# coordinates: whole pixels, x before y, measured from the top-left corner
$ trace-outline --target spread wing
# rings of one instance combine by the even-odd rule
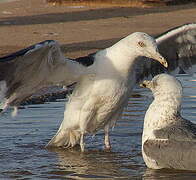
[[[61,85],[65,86],[77,81],[85,71],[86,74],[86,67],[93,63],[93,56],[75,59],[76,60],[65,58],[61,51],[60,46],[57,41],[49,40],[42,42],[21,50],[17,52],[7,56],[0,58],[0,95],[1,109],[5,109],[8,105],[14,106],[18,106],[23,100],[44,87],[55,85]],[[83,60],[86,59],[86,61]]]
[[[181,70],[187,73],[192,74],[196,71],[196,23],[192,23],[190,24],[186,24],[169,30],[156,37],[156,40],[160,54],[164,56],[166,59],[168,63],[168,69],[166,69],[157,62],[151,60],[143,57],[137,62],[138,66],[136,66],[137,80],[140,81],[144,79],[145,77],[149,77],[165,72],[167,72],[175,74],[180,72]]]
[[[178,169],[195,170],[196,164],[196,160],[195,162],[196,156],[196,142],[188,141],[179,141],[164,139],[165,140],[157,139],[153,140],[149,139],[150,140],[145,141],[143,145],[143,150],[148,157],[150,157],[156,161],[159,166],[163,165],[167,167],[168,168]]]
[[[169,66],[168,71],[171,72],[177,72],[181,69],[187,73],[191,74],[195,72],[196,72],[196,23],[191,23],[193,24],[186,24],[182,26],[173,29],[157,37],[156,39],[160,53],[167,59]]]

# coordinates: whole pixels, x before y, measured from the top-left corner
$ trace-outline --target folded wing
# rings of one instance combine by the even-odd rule
[[[161,166],[165,168],[169,168],[185,170],[196,170],[196,160],[195,162],[196,154],[196,142],[192,141],[179,141],[164,139],[164,140],[159,139],[153,140],[154,139],[150,139],[146,141],[145,141],[143,145],[143,150],[147,156],[155,160],[159,166]]]

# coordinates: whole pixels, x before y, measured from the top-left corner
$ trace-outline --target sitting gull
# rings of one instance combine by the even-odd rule
[[[196,125],[189,121],[183,118],[180,113],[181,107],[182,91],[182,87],[179,81],[174,77],[170,75],[166,74],[159,74],[150,81],[145,80],[142,84],[142,86],[150,89],[154,95],[154,99],[152,103],[149,107],[145,115],[143,132],[142,141],[142,152],[143,158],[148,168],[157,169],[168,168],[182,170],[196,170]]]
[[[156,44],[154,39],[144,33],[135,33],[126,37],[110,47],[87,56],[75,59],[71,59],[64,57],[59,45],[56,41],[48,40],[29,47],[8,56],[0,58],[0,100],[2,103],[0,108],[4,110],[9,106],[19,106],[20,102],[40,89],[46,87],[53,85],[62,85],[66,86],[75,82],[77,82],[75,89],[66,106],[64,120],[56,136],[50,141],[49,146],[74,146],[80,139],[79,133],[94,133],[101,128],[104,128],[106,133],[105,138],[106,147],[110,148],[108,131],[110,126],[112,126],[125,105],[132,88],[140,81],[147,77],[153,76],[167,70],[162,66],[149,58],[158,59],[166,66],[166,62],[157,54],[157,44],[159,50],[163,56],[167,58],[169,65],[169,71],[173,72],[182,69],[185,71],[190,70],[190,67],[195,64],[196,43],[196,24],[186,24],[166,32],[156,38]],[[75,133],[71,134],[65,130],[70,128],[76,130]],[[83,148],[83,136],[82,134],[81,143]],[[80,131],[79,125],[85,127]],[[65,124],[66,120],[70,123]]]

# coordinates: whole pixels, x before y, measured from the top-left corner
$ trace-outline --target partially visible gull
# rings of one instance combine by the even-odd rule
[[[121,40],[112,46],[103,50],[97,52],[93,54],[75,59],[71,59],[64,57],[59,45],[56,41],[45,41],[5,57],[0,58],[0,97],[2,100],[2,110],[9,106],[18,106],[22,100],[31,95],[41,88],[53,85],[68,85],[72,83],[77,82],[73,95],[70,97],[66,107],[64,120],[56,136],[50,141],[49,146],[74,146],[80,139],[80,133],[85,134],[88,132],[94,133],[101,128],[104,128],[106,133],[105,138],[106,147],[110,148],[109,139],[109,127],[113,125],[118,116],[121,112],[134,85],[147,77],[153,76],[161,72],[167,71],[160,63],[151,59],[156,59],[166,66],[166,61],[158,54],[157,45],[154,39],[144,33],[134,33]],[[158,48],[162,55],[167,58],[169,65],[169,71],[175,71],[179,69],[190,70],[183,64],[189,64],[188,68],[195,64],[196,44],[196,24],[188,24],[171,30],[156,38],[158,44]],[[71,126],[75,130],[73,134],[65,130]],[[84,147],[83,138],[82,134],[81,143],[81,147]],[[79,130],[80,126],[86,128]],[[66,120],[70,123],[65,124]]]
[[[196,170],[196,125],[189,121],[183,118],[180,113],[181,109],[182,87],[179,81],[174,77],[170,75],[166,74],[161,74],[156,76],[150,81],[145,80],[142,84],[142,86],[150,89],[154,95],[154,99],[147,111],[145,116],[142,140],[142,155],[147,167],[154,169],[158,169],[167,168],[183,170]]]

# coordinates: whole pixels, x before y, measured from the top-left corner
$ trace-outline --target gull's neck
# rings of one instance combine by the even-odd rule
[[[107,49],[107,55],[108,59],[109,59],[116,70],[121,71],[119,72],[124,73],[126,74],[131,72],[131,70],[132,72],[134,67],[133,65],[138,57],[140,56],[138,52],[136,51],[134,47],[129,46],[129,47],[123,45],[123,43],[122,43],[118,42],[120,43],[115,44]]]
[[[147,128],[151,128],[156,129],[162,128],[171,124],[172,124],[179,119],[175,117],[177,117],[180,115],[181,103],[181,95],[176,95],[176,93],[166,93],[164,94],[162,93],[158,95],[155,95],[155,98],[151,105],[150,105],[148,110],[147,110],[144,122],[144,126]]]
[[[161,110],[164,115],[165,112],[165,115],[175,116],[178,115],[181,108],[181,95],[176,95],[178,94],[174,93],[170,92],[172,93],[167,93],[163,94],[163,93],[160,94],[155,96],[154,103],[159,104],[161,106]],[[170,110],[168,113],[167,110]]]
[[[178,122],[180,118],[177,118],[180,116],[181,102],[181,95],[178,96],[174,93],[168,93],[170,94],[155,95],[155,98],[151,105],[149,107],[146,113],[144,120],[144,125],[142,139],[142,145],[146,140],[147,139],[153,139],[155,138],[153,130],[160,129],[165,127],[170,126]]]

